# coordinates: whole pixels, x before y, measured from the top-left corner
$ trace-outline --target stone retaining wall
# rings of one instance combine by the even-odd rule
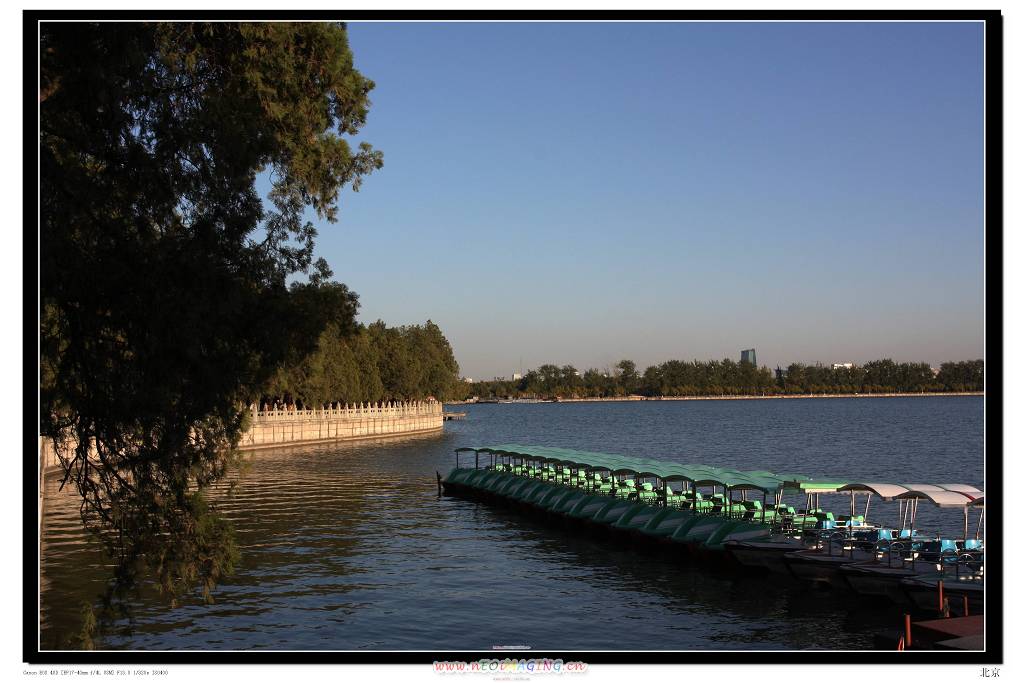
[[[240,450],[251,450],[281,446],[310,444],[378,437],[423,434],[442,431],[443,427],[443,408],[441,402],[430,402],[363,404],[326,409],[308,410],[281,410],[253,411],[250,429],[242,437],[239,444]],[[52,442],[49,438],[39,437],[39,451],[41,471],[47,471],[59,465]]]

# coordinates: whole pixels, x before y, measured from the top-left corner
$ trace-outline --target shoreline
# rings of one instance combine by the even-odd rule
[[[779,395],[732,395],[710,396],[665,396],[655,397],[633,396],[609,397],[561,398],[557,401],[539,401],[546,403],[611,402],[680,401],[725,400],[756,400],[789,399],[842,398],[878,398],[911,397],[985,396],[985,392],[920,392],[904,393],[897,392],[893,393],[807,394]],[[471,405],[483,403],[478,401],[450,401],[444,405]],[[504,404],[517,402],[513,400],[498,402]]]

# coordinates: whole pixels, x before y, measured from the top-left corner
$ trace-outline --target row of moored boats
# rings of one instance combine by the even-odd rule
[[[507,444],[498,446],[456,449],[456,467],[442,481],[446,493],[496,500],[614,536],[661,544],[702,561],[724,563],[752,572],[785,576],[956,615],[981,613],[984,607],[984,493],[967,484],[896,484],[815,479],[801,474],[738,470],[701,464],[684,464],[557,448]],[[964,532],[953,537],[931,534],[915,527],[921,503],[962,514]],[[843,504],[844,515],[827,509],[829,500]],[[888,523],[873,522],[880,510],[889,516]]]

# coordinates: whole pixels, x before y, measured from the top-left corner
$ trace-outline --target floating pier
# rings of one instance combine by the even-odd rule
[[[885,484],[843,481],[794,473],[737,470],[702,464],[685,464],[549,447],[506,444],[456,449],[456,467],[439,482],[445,494],[475,498],[515,507],[566,526],[654,545],[702,563],[757,573],[775,573],[897,602],[927,613],[943,602],[943,585],[955,604],[972,615],[983,613],[983,542],[981,538],[983,514],[979,514],[976,538],[968,538],[970,511],[984,509],[984,492],[965,484]],[[964,539],[930,538],[914,528],[918,503],[923,502],[964,512]],[[888,527],[867,521],[872,499],[898,502],[899,527]],[[838,494],[849,500],[849,515],[823,510],[820,497]],[[802,507],[794,508],[785,498],[798,496]]]

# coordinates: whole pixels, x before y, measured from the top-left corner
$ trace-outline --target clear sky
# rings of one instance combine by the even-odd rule
[[[628,357],[642,367],[669,359],[739,358],[740,349],[755,347],[760,364],[860,362],[882,357],[933,363],[983,356],[983,37],[981,24],[560,24],[351,24],[350,41],[359,70],[377,82],[367,126],[359,136],[384,152],[384,168],[368,178],[359,194],[344,193],[339,224],[322,226],[317,251],[362,299],[360,319],[396,325],[435,320],[450,339],[464,375],[483,380],[547,362],[601,368]]]

